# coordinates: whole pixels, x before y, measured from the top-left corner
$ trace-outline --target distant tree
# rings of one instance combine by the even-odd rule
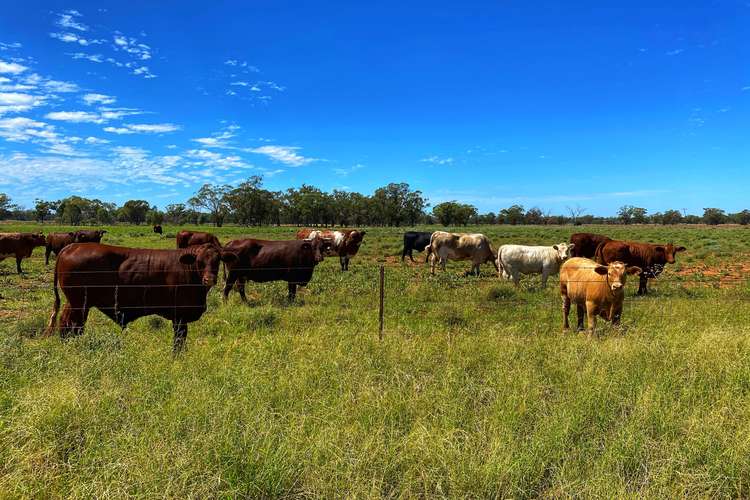
[[[632,212],[632,219],[633,223],[640,224],[644,224],[648,222],[647,213],[647,209],[640,207],[633,207]]]
[[[97,208],[96,215],[96,221],[101,224],[110,224],[114,223],[116,210],[110,209],[106,207],[102,206],[102,207]]]
[[[725,223],[727,219],[727,217],[724,210],[717,208],[704,208],[703,221],[705,224],[714,225]]]
[[[433,209],[433,215],[439,222],[445,226],[454,225],[467,225],[471,220],[477,216],[477,211],[475,207],[471,205],[459,203],[455,201],[451,201],[438,204]]]
[[[664,212],[661,216],[661,221],[660,219],[661,224],[670,225],[674,224],[678,224],[682,221],[683,217],[681,213],[677,210],[672,209]]]
[[[146,200],[127,200],[119,210],[119,217],[121,221],[139,225],[146,221],[147,215],[153,209]]]
[[[525,213],[524,220],[524,224],[535,225],[540,225],[544,223],[544,215],[542,211],[537,207],[533,207]]]
[[[750,210],[745,209],[740,212],[733,214],[732,218],[735,223],[743,225],[747,225],[750,224]]]
[[[34,211],[35,215],[35,220],[40,223],[42,223],[51,215],[53,210],[55,210],[55,202],[48,201],[40,199],[36,199]]]
[[[152,207],[147,213],[146,218],[146,222],[150,225],[159,225],[163,223],[165,218],[164,213],[156,208],[157,207]]]
[[[629,205],[625,205],[620,207],[617,213],[617,217],[621,223],[627,225],[633,222],[633,211],[635,207]]]
[[[279,218],[280,204],[276,193],[263,189],[262,184],[263,180],[261,176],[252,176],[246,181],[242,183],[228,193],[226,198],[233,216],[238,223],[245,225],[258,225],[278,222]]]
[[[512,225],[523,224],[524,220],[525,212],[524,206],[516,204],[504,209],[500,210],[498,217],[499,222],[503,224],[508,224]]]
[[[485,214],[480,214],[478,217],[478,222],[479,224],[488,225],[493,225],[497,223],[497,218],[496,214],[492,212],[489,212]]]
[[[419,220],[427,203],[422,195],[421,191],[412,191],[407,183],[391,183],[386,186],[376,189],[372,197],[372,205],[375,210],[375,216],[380,224],[388,226],[399,226],[406,222],[413,226]]]
[[[227,198],[232,186],[224,185],[218,185],[204,184],[195,195],[188,202],[192,207],[201,208],[208,210],[214,223],[217,227],[221,227],[226,217],[229,210],[229,204]]]
[[[12,212],[17,209],[17,206],[13,204],[11,199],[8,195],[4,193],[0,193],[0,219],[5,219],[11,216]]]
[[[568,211],[570,214],[570,219],[573,225],[580,225],[583,221],[579,220],[584,213],[586,209],[578,204],[574,206],[567,206]]]

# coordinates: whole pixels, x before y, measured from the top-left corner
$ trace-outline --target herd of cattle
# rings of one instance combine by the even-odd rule
[[[350,259],[357,254],[366,233],[357,229],[337,230],[301,229],[293,240],[236,239],[222,246],[216,236],[206,232],[180,231],[176,236],[176,250],[117,247],[100,243],[105,230],[88,230],[60,233],[0,233],[0,261],[15,255],[18,274],[22,273],[21,260],[30,256],[35,247],[45,246],[45,265],[53,252],[57,257],[54,275],[54,306],[45,334],[49,335],[58,329],[62,337],[81,333],[91,308],[96,308],[122,327],[143,316],[158,315],[173,322],[174,350],[179,351],[184,345],[187,335],[187,324],[198,320],[207,309],[207,293],[217,283],[220,265],[224,268],[224,299],[234,287],[245,302],[245,282],[287,281],[288,299],[294,300],[297,287],[308,285],[315,267],[327,256],[338,256],[342,272],[348,270]],[[544,288],[549,276],[559,273],[565,328],[569,328],[568,319],[571,303],[577,306],[579,330],[583,328],[584,313],[588,319],[588,329],[594,331],[597,315],[617,325],[621,318],[625,281],[628,274],[641,276],[638,294],[647,293],[647,280],[659,275],[667,263],[674,263],[676,253],[684,251],[685,247],[614,240],[602,235],[578,233],[572,235],[570,241],[548,246],[502,245],[495,251],[486,235],[438,232],[405,232],[402,262],[407,255],[413,261],[413,251],[426,251],[433,275],[437,264],[445,271],[447,260],[469,260],[473,264],[468,274],[479,274],[480,264],[491,262],[500,276],[519,285],[521,275],[540,274]],[[59,287],[67,299],[58,322],[60,302]],[[154,233],[162,234],[162,226],[154,226]]]

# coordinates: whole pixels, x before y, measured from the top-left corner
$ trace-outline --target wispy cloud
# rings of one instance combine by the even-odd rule
[[[67,10],[63,12],[58,14],[58,18],[55,24],[59,27],[65,29],[72,29],[84,32],[90,29],[86,25],[80,22],[76,21],[76,18],[82,17],[78,11],[74,10]]]
[[[106,127],[102,130],[106,132],[122,135],[125,134],[148,133],[152,133],[157,134],[174,132],[182,129],[179,125],[168,123],[164,123],[162,124],[126,124],[121,127]]]
[[[679,48],[666,52],[667,57],[668,56],[675,56],[680,54],[684,52],[684,49]]]
[[[65,32],[63,33],[55,32],[49,33],[50,37],[54,38],[66,43],[76,43],[82,46],[98,45],[104,43],[103,40],[93,39],[88,39],[74,33]]]
[[[246,61],[242,61],[234,59],[228,59],[224,61],[225,66],[226,65],[239,68],[246,68],[248,71],[257,73],[261,71],[255,66],[249,65]]]
[[[104,123],[106,120],[98,113],[83,111],[59,111],[48,113],[44,116],[48,119],[59,121],[63,121],[75,123],[98,123],[96,124]]]
[[[7,62],[0,59],[0,73],[11,74],[18,74],[23,72],[27,70],[27,67],[15,62]]]
[[[0,50],[5,51],[12,50],[16,50],[22,48],[22,44],[18,42],[6,43],[0,42]]]
[[[116,102],[116,98],[107,95],[95,93],[86,93],[82,98],[84,102],[88,105],[103,105],[112,104]]]
[[[315,158],[304,157],[296,152],[301,148],[297,147],[270,145],[266,145],[258,147],[245,149],[245,151],[253,153],[265,155],[278,162],[294,167],[298,167],[319,160]]]
[[[356,164],[349,168],[337,168],[333,169],[334,173],[337,175],[344,177],[348,176],[353,173],[366,167],[361,164]]]
[[[419,161],[439,165],[448,165],[454,163],[454,159],[451,157],[441,157],[434,155],[422,159]]]

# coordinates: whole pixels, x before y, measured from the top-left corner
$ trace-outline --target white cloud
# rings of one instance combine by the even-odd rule
[[[69,93],[78,92],[80,89],[77,84],[71,82],[67,82],[54,80],[49,79],[44,81],[42,85],[44,89],[50,92],[57,93]]]
[[[66,53],[70,56],[75,60],[79,59],[83,59],[91,61],[91,62],[100,63],[104,61],[102,54],[88,54],[77,52],[79,53]]]
[[[122,127],[105,127],[104,131],[111,133],[120,134],[151,133],[167,133],[177,131],[181,129],[181,126],[169,123],[165,123],[163,124],[126,124]]]
[[[122,50],[134,56],[140,60],[146,60],[151,59],[151,47],[145,44],[141,43],[136,39],[132,37],[128,37],[117,32],[113,37],[114,45],[115,50]]]
[[[0,116],[6,113],[27,111],[44,103],[44,97],[24,93],[12,92],[0,92]]]
[[[248,152],[266,155],[272,159],[290,166],[298,167],[316,161],[316,158],[308,158],[296,153],[301,148],[297,147],[271,145],[268,145],[255,148],[244,149]]]
[[[105,105],[114,103],[117,100],[114,97],[102,94],[94,93],[89,93],[82,96],[83,101],[88,105],[102,104]]]
[[[134,68],[132,73],[136,75],[143,75],[144,78],[149,79],[156,78],[157,76],[152,73],[151,72],[148,67],[144,66],[139,66],[141,67]]]
[[[669,56],[675,56],[680,54],[685,51],[683,50],[685,49],[676,49],[666,52],[666,55]]]
[[[102,130],[109,133],[114,133],[119,135],[126,134],[131,134],[136,133],[127,128],[121,127],[106,127]]]
[[[192,141],[197,142],[205,147],[225,148],[229,147],[226,141],[235,136],[228,130],[222,131],[224,132],[214,134],[211,137],[197,138]],[[233,126],[228,127],[228,129],[235,130],[239,127]]]
[[[749,91],[750,89],[750,85],[748,86],[743,86],[741,89],[741,91]]]
[[[52,120],[61,121],[65,121],[75,123],[102,123],[105,121],[100,114],[83,111],[61,111],[57,112],[51,112],[46,114],[45,117]]]
[[[355,164],[355,165],[349,168],[337,168],[333,169],[334,173],[335,173],[340,176],[345,177],[357,171],[358,170],[365,168],[365,166],[361,164]]]
[[[88,26],[82,23],[76,21],[75,18],[82,17],[78,11],[74,10],[68,10],[58,14],[58,18],[55,24],[60,27],[66,29],[74,29],[80,31],[88,31]]]
[[[419,160],[422,162],[430,163],[438,165],[448,165],[453,163],[454,159],[450,157],[443,158],[435,155],[430,156]]]
[[[0,50],[6,51],[7,50],[14,50],[18,49],[22,47],[21,43],[17,42],[7,43],[0,42]]]
[[[85,144],[96,145],[104,144],[108,144],[111,142],[108,140],[99,138],[91,136],[88,137],[84,139]]]
[[[51,37],[59,40],[66,43],[76,43],[82,46],[98,45],[103,43],[103,40],[93,39],[87,39],[76,34],[67,32],[63,33],[53,32],[48,35]]]
[[[0,73],[17,74],[21,73],[29,68],[22,65],[15,62],[8,62],[0,60]]]
[[[225,171],[236,168],[251,169],[255,167],[243,161],[241,157],[237,155],[230,155],[226,156],[216,152],[203,149],[193,149],[186,152],[187,156],[198,161],[193,163],[193,165],[210,167]]]

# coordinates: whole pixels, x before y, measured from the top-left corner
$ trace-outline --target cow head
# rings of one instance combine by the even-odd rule
[[[46,239],[43,233],[41,231],[37,233],[31,233],[29,234],[29,238],[32,243],[33,247],[41,246],[45,246],[46,244]]]
[[[222,249],[212,244],[203,244],[203,245],[192,247],[188,253],[184,253],[179,257],[179,261],[183,266],[190,267],[194,267],[200,275],[202,284],[209,288],[215,285],[217,280],[220,262],[230,263],[237,260],[237,255],[231,252]]]
[[[685,246],[680,246],[676,247],[671,243],[665,245],[656,245],[656,253],[661,261],[666,263],[673,264],[676,262],[676,253],[681,252],[686,250]]]
[[[571,252],[575,247],[575,243],[563,243],[565,242],[551,246],[557,253],[558,261],[562,262],[566,260],[572,256]]]
[[[612,292],[616,292],[624,290],[624,286],[626,282],[627,275],[641,274],[642,269],[636,266],[627,266],[618,260],[607,265],[597,265],[594,270],[597,274],[607,276],[607,282]]]
[[[310,241],[310,249],[313,254],[315,264],[322,262],[325,256],[329,256],[334,254],[333,244],[333,240],[329,238],[318,237]],[[303,248],[306,248],[306,245],[303,245]]]
[[[345,245],[345,249],[349,255],[356,254],[363,241],[366,231],[353,230],[346,236]]]

